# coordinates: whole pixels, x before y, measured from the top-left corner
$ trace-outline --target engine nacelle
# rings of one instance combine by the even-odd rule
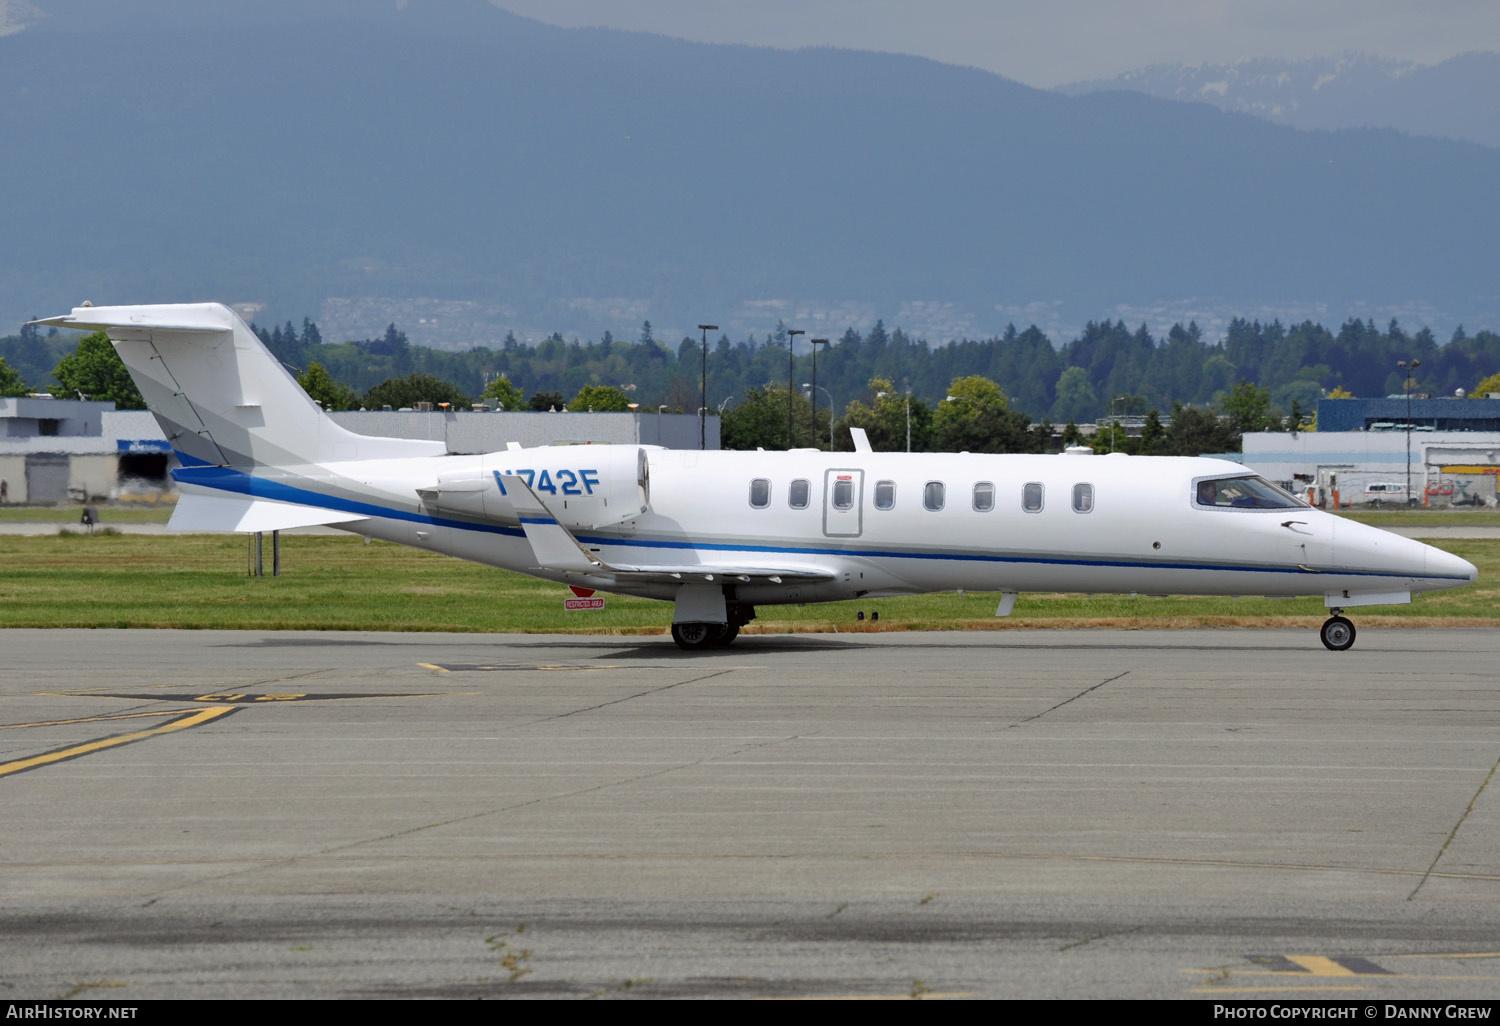
[[[571,529],[587,529],[610,526],[639,515],[649,508],[649,466],[646,448],[638,446],[601,445],[539,447],[490,453],[480,457],[480,468],[439,475],[436,485],[418,491],[426,507],[436,513],[460,514],[498,521],[515,521],[516,515],[499,475],[519,475],[560,523]]]

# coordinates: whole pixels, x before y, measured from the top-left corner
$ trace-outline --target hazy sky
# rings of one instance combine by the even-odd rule
[[[1034,86],[1050,87],[1075,80],[1108,77],[1154,63],[1221,63],[1252,57],[1310,57],[1357,51],[1431,64],[1470,50],[1500,50],[1500,5],[1493,0],[1114,0],[490,0],[499,6],[558,26],[594,25],[652,32],[701,41],[788,47],[824,45],[915,54],[946,62],[981,67]]]

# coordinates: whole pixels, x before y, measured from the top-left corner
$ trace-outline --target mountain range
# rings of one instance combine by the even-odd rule
[[[1155,65],[1109,78],[1060,86],[1058,91],[1074,97],[1105,90],[1127,90],[1166,99],[1204,103],[1302,129],[1390,128],[1415,135],[1469,141],[1500,148],[1500,108],[1492,101],[1500,92],[1500,53],[1471,51],[1431,66],[1359,53],[1299,60],[1259,58],[1229,64]]]
[[[1036,323],[1057,340],[1099,317],[1162,326],[1194,317],[1210,335],[1234,315],[1287,320],[1398,316],[1407,327],[1500,326],[1500,287],[1494,273],[1500,150],[1384,129],[1306,131],[1232,111],[1116,90],[1070,96],[919,58],[831,49],[792,51],[704,44],[609,30],[552,28],[474,0],[272,0],[232,5],[183,0],[11,0],[0,65],[0,326],[77,304],[221,299],[268,323],[314,316],[329,338],[377,336],[393,320],[415,341],[454,348],[550,334],[633,337],[648,319],[659,338],[697,337],[698,322],[716,323],[737,337],[787,324],[829,336],[882,319],[935,342]]]

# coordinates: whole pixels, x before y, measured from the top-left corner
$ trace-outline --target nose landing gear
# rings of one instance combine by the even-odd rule
[[[1356,629],[1352,622],[1341,615],[1342,610],[1334,607],[1331,611],[1334,615],[1324,622],[1320,630],[1320,638],[1325,647],[1333,651],[1343,651],[1352,647],[1356,636]]]

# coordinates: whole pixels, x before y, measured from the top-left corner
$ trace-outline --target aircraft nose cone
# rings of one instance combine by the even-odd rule
[[[1477,568],[1467,560],[1437,548],[1428,546],[1426,556],[1427,572],[1445,577],[1455,578],[1454,587],[1464,583],[1471,583],[1477,580]]]

